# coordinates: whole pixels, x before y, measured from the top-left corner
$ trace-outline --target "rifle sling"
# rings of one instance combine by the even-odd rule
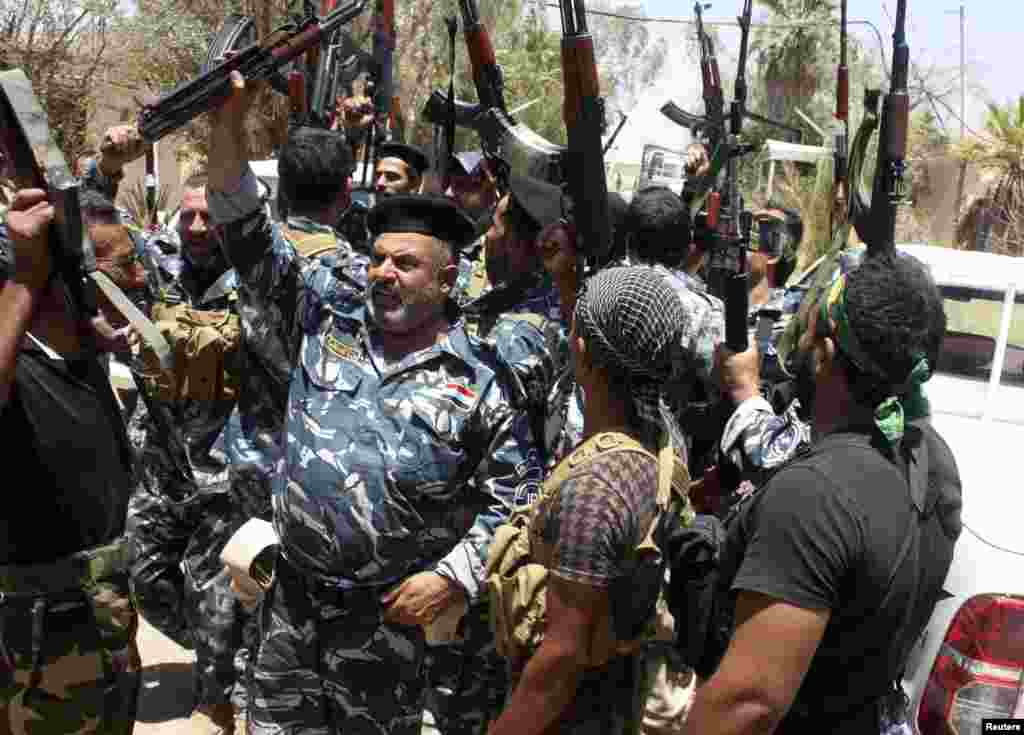
[[[128,298],[118,286],[105,274],[98,270],[89,273],[98,287],[138,333],[144,341],[157,355],[161,365],[165,369],[172,369],[173,357],[169,344],[151,320],[146,317]]]

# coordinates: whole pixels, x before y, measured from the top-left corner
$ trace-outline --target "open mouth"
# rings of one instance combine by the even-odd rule
[[[375,290],[373,296],[373,300],[375,304],[383,308],[393,308],[401,305],[401,299],[397,294]]]

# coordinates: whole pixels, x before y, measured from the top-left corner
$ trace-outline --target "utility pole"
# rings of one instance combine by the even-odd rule
[[[960,123],[960,139],[962,143],[966,133],[966,73],[965,6],[962,1],[959,8],[960,32],[960,82],[961,86]],[[961,161],[958,178],[957,193],[953,216],[953,227],[955,232],[962,208],[967,165],[966,161]]]

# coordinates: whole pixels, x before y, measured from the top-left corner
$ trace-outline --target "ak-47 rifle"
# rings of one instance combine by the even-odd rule
[[[849,123],[849,72],[847,64],[847,0],[841,0],[840,51],[840,57],[837,74],[835,125],[833,140],[834,173],[833,204],[831,214],[831,234],[835,233],[840,223],[847,218],[848,208],[843,208],[842,203],[848,201]]]
[[[560,0],[563,33],[561,49],[565,97],[563,109],[569,147],[564,154],[567,187],[573,203],[573,221],[577,236],[576,246],[580,259],[592,269],[603,261],[611,245],[611,231],[608,207],[608,194],[601,136],[605,126],[603,101],[601,97],[592,37],[588,30],[584,0]]]
[[[741,43],[733,101],[730,106],[727,131],[724,119],[719,127],[723,132],[716,134],[719,141],[711,159],[710,170],[698,180],[690,204],[693,238],[709,244],[710,260],[709,269],[722,279],[712,279],[712,288],[722,296],[726,309],[726,345],[735,352],[745,351],[748,346],[748,289],[747,252],[749,248],[752,223],[752,214],[744,209],[739,184],[739,159],[754,150],[741,139],[743,120],[749,116],[746,108],[747,98],[746,67],[753,0],[745,0],[743,13],[738,19],[741,30]],[[716,92],[709,88],[707,98],[712,103],[706,120],[714,121],[717,109]],[[723,166],[727,171],[721,185],[715,188]],[[715,78],[715,69],[710,69],[711,79]]]
[[[88,350],[95,347],[89,322],[98,316],[98,294],[101,289],[111,302],[131,323],[165,366],[170,365],[173,356],[167,343],[155,327],[108,277],[98,270],[94,248],[81,214],[79,199],[79,182],[73,175],[49,128],[46,114],[35,95],[28,77],[19,69],[0,72],[0,178],[9,181],[15,189],[38,188],[47,191],[49,201],[55,212],[49,235],[52,262],[63,288],[69,313],[80,327],[80,334]]]
[[[562,164],[562,157],[566,149],[545,139],[514,118],[507,110],[503,92],[503,79],[488,32],[481,22],[475,0],[458,0],[475,85],[480,103],[476,105],[456,100],[454,110],[457,125],[473,129],[480,137],[484,154],[495,168],[505,168],[509,171],[559,184],[565,180]],[[435,90],[424,110],[424,116],[435,125],[443,125],[450,117],[453,109],[448,96]]]
[[[239,50],[233,57],[222,62],[212,60],[205,72],[164,95],[153,104],[144,105],[139,115],[138,128],[143,139],[152,143],[179,129],[202,113],[218,107],[227,97],[230,91],[230,72],[238,70],[247,81],[268,79],[276,90],[283,91],[280,71],[311,49],[319,47],[322,42],[364,10],[369,0],[350,0],[323,17],[308,12],[302,20],[289,23],[259,41]]]
[[[885,98],[882,109],[877,162],[874,178],[870,208],[866,209],[860,199],[851,219],[860,237],[866,244],[870,254],[894,251],[895,246],[895,228],[898,209],[906,196],[906,152],[910,110],[908,89],[909,51],[905,33],[907,0],[898,0],[893,38],[893,59],[889,93]],[[877,92],[873,101],[866,97],[866,105],[877,99]],[[855,189],[859,190],[859,177]]]
[[[708,145],[709,151],[714,150],[728,133],[724,114],[724,99],[719,68],[713,40],[705,31],[702,16],[703,9],[707,9],[711,5],[696,2],[694,8],[698,42],[700,49],[700,63],[705,116],[700,116],[688,113],[671,101],[666,102],[659,110],[662,114],[676,124],[689,129],[695,137],[703,138]],[[801,129],[771,119],[748,110],[744,107],[742,114],[744,118],[783,130],[791,134],[796,144],[802,142],[803,133]]]
[[[721,78],[713,41],[704,29],[702,16],[703,6],[699,0],[694,5],[695,20],[700,50],[700,63],[702,82],[702,91],[707,122],[706,134],[710,148],[716,148],[725,129],[724,110],[724,97],[721,82]]]
[[[50,243],[55,269],[61,278],[68,304],[79,322],[87,322],[98,315],[97,288],[91,277],[96,271],[96,260],[92,242],[84,226],[79,206],[79,182],[72,174],[48,127],[46,114],[34,94],[31,83],[21,70],[0,72],[0,178],[11,180],[15,189],[38,188],[46,190],[55,214],[50,233]]]
[[[746,111],[747,87],[745,74],[752,9],[752,0],[745,0],[743,15],[738,18],[741,29],[741,43],[734,95],[730,110],[730,133],[728,141],[729,155],[723,193],[727,194],[728,210],[726,220],[728,224],[726,244],[735,252],[735,266],[726,278],[724,286],[726,317],[726,344],[733,351],[741,352],[748,348],[748,335],[749,273],[747,267],[747,251],[749,247],[752,222],[751,212],[744,211],[739,182],[739,157],[751,151],[741,140],[742,127]]]

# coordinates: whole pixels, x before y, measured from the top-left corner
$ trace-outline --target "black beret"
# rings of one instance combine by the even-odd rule
[[[473,242],[477,236],[477,224],[449,198],[438,195],[422,195],[400,194],[381,198],[369,212],[367,219],[367,228],[373,237],[388,233],[415,233],[433,236],[459,249]]]
[[[419,175],[429,168],[429,160],[426,154],[414,146],[398,142],[385,142],[376,147],[376,160],[379,161],[385,158],[396,158],[402,160],[408,165]]]
[[[509,178],[509,193],[517,205],[542,229],[549,225],[557,222],[565,215],[562,192],[560,188],[538,179],[512,174]]]

